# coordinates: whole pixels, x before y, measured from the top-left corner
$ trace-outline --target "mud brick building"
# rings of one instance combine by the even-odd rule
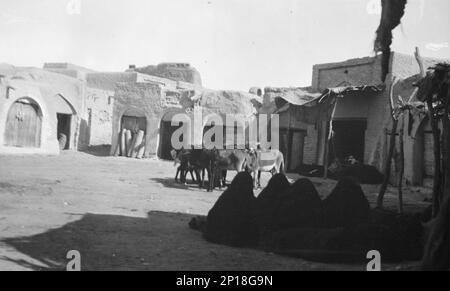
[[[98,72],[68,63],[46,63],[43,68],[19,68],[5,64],[0,66],[0,133],[0,153],[32,153],[57,154],[63,149],[82,150],[95,146],[112,145],[111,154],[117,149],[119,134],[124,128],[132,131],[141,130],[146,134],[143,143],[146,149],[143,156],[148,157],[155,155],[165,159],[170,159],[171,135],[178,127],[170,125],[172,116],[182,112],[191,114],[194,107],[201,109],[205,118],[193,131],[202,133],[207,127],[209,113],[216,113],[225,118],[225,114],[242,114],[250,118],[256,115],[261,102],[257,96],[243,92],[210,90],[202,87],[200,75],[196,69],[185,63],[167,63],[139,68],[133,65],[123,72]],[[235,132],[235,128],[228,129],[224,127],[224,132]],[[194,143],[202,143],[202,135]]]
[[[163,159],[171,159],[170,152],[172,148],[171,141],[172,134],[184,124],[183,122],[175,126],[171,124],[173,116],[180,113],[189,118],[185,122],[190,122],[189,127],[193,145],[202,146],[203,142],[202,138],[204,133],[210,125],[209,114],[214,113],[221,117],[225,123],[226,114],[241,114],[249,120],[257,114],[257,108],[261,103],[260,98],[249,93],[234,91],[223,91],[210,90],[191,83],[166,79],[155,76],[145,75],[139,83],[119,83],[116,87],[112,126],[113,131],[111,145],[111,154],[116,154],[121,140],[120,135],[124,128],[131,130],[135,132],[140,130],[144,132],[145,136],[143,143],[145,146],[144,157],[149,157],[155,155]],[[224,135],[231,131],[233,135],[249,125],[245,124],[239,129],[234,127],[229,129],[222,125]],[[194,108],[201,111],[202,119],[198,122],[194,122]]]
[[[58,154],[60,149],[78,149],[80,126],[84,108],[84,95],[85,87],[83,82],[78,79],[36,68],[24,68],[3,64],[0,68],[0,153],[11,154]]]
[[[390,74],[384,84],[381,80],[381,56],[353,59],[341,62],[313,65],[312,86],[300,88],[264,88],[264,112],[280,112],[280,139],[285,140],[282,150],[288,158],[288,168],[293,171],[299,164],[310,164],[323,165],[337,159],[341,160],[351,155],[363,163],[376,166],[379,170],[383,169],[387,153],[391,124],[388,89],[395,78],[402,80],[394,88],[394,97],[399,95],[408,100],[414,91],[412,79],[420,72],[415,57],[394,52],[390,61]],[[411,116],[404,127],[408,134],[405,140],[405,177],[408,184],[421,185],[427,182],[433,173],[432,162],[432,137],[429,122],[425,113],[418,116]],[[428,67],[444,60],[424,58],[425,66]],[[335,102],[322,103],[328,98],[335,98]],[[326,146],[330,131],[332,137],[330,143]],[[253,93],[258,90],[252,87]],[[327,112],[319,115],[318,112]],[[393,163],[394,169],[397,163]]]

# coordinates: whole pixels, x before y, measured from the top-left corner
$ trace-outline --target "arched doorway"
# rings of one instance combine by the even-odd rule
[[[181,112],[173,111],[165,114],[162,118],[160,123],[159,134],[159,141],[157,154],[159,159],[169,160],[173,160],[171,153],[172,148],[173,150],[172,141],[172,136],[176,130],[181,128],[183,125],[182,121],[177,125],[172,125],[172,120],[174,116]]]
[[[42,112],[38,104],[30,98],[21,98],[12,104],[9,110],[5,128],[5,137],[4,142],[6,146],[23,147],[33,147],[37,148],[40,147],[41,141],[42,119]]]
[[[132,109],[125,111],[121,118],[120,129],[119,133],[120,139],[120,155],[128,157],[142,157],[145,153],[146,142],[147,124],[147,120],[144,112],[135,109]]]
[[[62,96],[62,95],[58,94],[54,96],[53,103],[56,112],[57,122],[57,135],[56,135],[59,144],[60,150],[67,150],[72,148],[73,138],[74,133],[75,129],[75,122],[76,112],[71,104]]]

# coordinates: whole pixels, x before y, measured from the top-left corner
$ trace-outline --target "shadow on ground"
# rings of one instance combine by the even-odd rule
[[[187,181],[187,184],[183,184],[180,182],[175,182],[173,178],[151,178],[149,179],[157,183],[158,183],[167,188],[178,189],[195,191],[199,191],[199,190],[203,191],[207,191],[206,186],[207,188],[207,182],[205,182],[203,189],[199,189],[199,187],[197,183],[193,182],[190,180]],[[229,184],[226,184],[226,186],[220,189],[217,187],[213,190],[221,192],[224,191]]]
[[[86,214],[79,220],[66,224],[62,227],[31,236],[3,239],[0,243],[15,250],[0,258],[0,260],[12,265],[12,269],[22,269],[46,271],[64,271],[69,260],[65,257],[70,250],[78,250],[81,255],[81,270],[129,271],[133,270],[138,271],[169,270],[181,271],[190,270],[232,270],[236,271],[243,270],[263,271],[272,270],[365,270],[365,265],[332,264],[314,263],[299,259],[280,256],[253,249],[244,249],[227,247],[209,243],[203,239],[201,233],[190,229],[188,225],[193,215],[178,213],[151,211],[147,217],[135,217],[112,215]],[[394,266],[385,266],[385,270],[394,269]]]
[[[57,229],[50,230],[44,233],[28,237],[22,237],[7,239],[0,241],[32,259],[27,260],[8,257],[0,257],[0,260],[11,262],[28,269],[35,270],[65,270],[68,262],[66,258],[68,251],[73,250],[79,251],[81,255],[81,270],[123,270],[172,269],[178,262],[182,266],[178,260],[172,261],[164,256],[170,256],[170,252],[178,252],[185,247],[184,242],[180,237],[191,238],[191,241],[201,241],[200,234],[189,229],[188,223],[192,216],[187,214],[152,211],[148,213],[148,218],[133,217],[110,215],[86,214],[80,220],[69,223]],[[188,259],[185,264],[189,264]]]
[[[150,180],[160,184],[165,187],[167,188],[178,189],[188,190],[193,187],[196,189],[194,190],[198,190],[198,184],[191,183],[183,184],[179,182],[175,182],[174,179],[170,178],[150,178]]]

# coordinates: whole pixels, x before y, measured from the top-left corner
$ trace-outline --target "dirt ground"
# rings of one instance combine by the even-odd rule
[[[193,215],[206,215],[220,194],[219,190],[210,193],[192,186],[181,185],[173,182],[175,170],[172,162],[153,160],[140,160],[117,157],[112,157],[69,151],[57,156],[0,156],[0,270],[64,270],[67,263],[66,255],[69,250],[78,250],[81,254],[81,270],[365,270],[365,265],[338,265],[314,263],[299,259],[279,256],[274,254],[252,249],[241,249],[211,244],[205,241],[198,232],[189,229],[188,222]],[[429,205],[422,200],[429,195],[429,190],[422,188],[407,188],[405,192],[406,211],[417,211]],[[329,193],[336,182],[331,180],[312,179],[321,194]],[[383,265],[383,270],[413,269],[417,262],[409,262],[398,265]],[[397,190],[390,188],[386,196],[386,203],[389,208],[395,208]],[[375,200],[378,186],[363,185],[364,190],[372,204]],[[270,174],[263,174],[263,186],[267,183]],[[234,176],[229,173],[228,181]]]

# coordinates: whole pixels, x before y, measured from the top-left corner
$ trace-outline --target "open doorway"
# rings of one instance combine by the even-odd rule
[[[60,150],[66,150],[76,148],[75,143],[72,141],[75,139],[74,134],[76,130],[75,125],[73,121],[77,120],[72,118],[76,116],[76,112],[73,107],[61,94],[56,94],[53,99],[52,102],[56,112],[57,123],[57,127],[56,138],[59,144]]]
[[[147,122],[145,117],[140,117],[123,115],[121,125],[121,129],[127,129],[131,131],[134,134],[141,130],[145,133],[146,131]]]
[[[158,156],[160,159],[167,160],[173,160],[173,159],[171,155],[171,150],[173,149],[171,139],[174,132],[182,126],[182,122],[178,125],[172,125],[170,120],[168,121],[167,121],[163,119],[161,121],[159,133],[160,134],[159,141],[158,152]]]
[[[366,119],[343,119],[341,120],[333,120],[332,124],[333,130],[333,135],[330,142],[329,161],[332,162],[336,158],[342,163],[347,157],[352,156],[362,164],[364,161],[365,135],[367,124]]]
[[[146,154],[146,147],[148,147],[148,144],[146,144],[147,135],[147,120],[144,114],[140,112],[128,110],[121,118],[120,120],[119,137],[119,146],[117,149],[116,155],[125,156],[123,157],[143,158]]]
[[[71,119],[72,115],[69,114],[57,113],[57,137],[60,149],[61,150],[66,150],[70,148],[71,126]]]

